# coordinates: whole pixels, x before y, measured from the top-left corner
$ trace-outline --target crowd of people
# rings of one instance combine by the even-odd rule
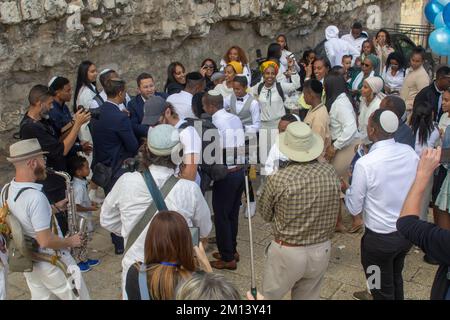
[[[188,73],[181,62],[172,62],[167,69],[167,81],[161,91],[157,91],[156,80],[147,70],[136,77],[137,93],[127,92],[127,85],[116,70],[106,69],[99,72],[94,62],[84,61],[79,65],[74,93],[68,77],[54,76],[48,83],[33,85],[28,96],[29,107],[20,124],[20,141],[11,145],[8,160],[15,166],[15,177],[2,191],[3,212],[9,211],[20,223],[24,236],[33,239],[37,251],[85,272],[102,264],[88,253],[74,255],[74,248],[85,247],[97,227],[92,213],[100,209],[100,225],[110,232],[116,255],[123,255],[121,285],[123,299],[149,300],[176,299],[240,299],[239,294],[230,282],[212,271],[216,269],[236,270],[240,259],[237,240],[240,212],[247,217],[257,214],[272,225],[273,240],[267,245],[261,294],[247,298],[281,299],[289,292],[293,299],[318,299],[330,259],[331,239],[335,232],[363,233],[361,244],[361,260],[369,291],[354,293],[356,299],[404,299],[402,272],[406,255],[414,243],[424,251],[426,263],[440,264],[431,295],[432,299],[450,299],[449,280],[445,275],[450,265],[450,180],[447,163],[440,161],[441,149],[450,148],[450,67],[446,65],[437,68],[435,80],[424,69],[424,48],[416,47],[408,58],[393,49],[388,31],[382,29],[371,39],[360,23],[354,22],[350,33],[340,37],[337,26],[326,27],[325,57],[308,48],[299,60],[289,50],[287,37],[280,34],[268,48],[266,57],[253,72],[244,49],[238,46],[229,48],[219,63],[209,57],[203,60],[198,69]],[[67,283],[66,273],[49,261],[32,261],[32,272],[23,272],[33,299],[89,299],[88,285],[80,278],[77,295]],[[5,298],[8,267],[7,233],[0,237],[0,298]],[[73,231],[70,209],[73,204],[78,217],[87,220],[86,232]],[[68,172],[72,178],[73,194],[68,204],[66,181],[53,171]],[[369,283],[374,265],[380,269],[379,285]],[[348,231],[343,222],[343,206],[351,214],[352,224]],[[206,255],[205,248],[213,243],[218,246],[211,262]],[[260,176],[260,187],[255,191],[252,185],[255,170]],[[427,222],[429,206],[433,209],[434,224]]]

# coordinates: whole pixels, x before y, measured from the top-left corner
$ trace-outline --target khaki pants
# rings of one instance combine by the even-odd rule
[[[271,300],[277,300],[281,299],[291,290],[291,300],[318,300],[320,297],[320,292],[323,279],[329,263],[331,247],[331,241],[328,241],[310,246],[290,247],[282,246],[273,240],[268,247],[265,265],[263,284],[263,294],[266,299]]]
[[[61,259],[66,265],[72,269],[78,268],[78,272],[75,274],[74,278],[78,286],[79,297],[77,298],[74,294],[68,280],[61,269],[47,262],[39,262],[33,263],[33,271],[28,273],[24,273],[31,295],[31,300],[54,300],[58,299],[65,300],[90,300],[90,298],[86,285],[75,261],[68,252],[61,252]]]
[[[355,154],[355,147],[361,143],[360,139],[356,139],[346,147],[340,150],[337,150],[334,159],[332,160],[332,164],[340,178],[341,176],[348,182],[349,172],[349,168],[352,160]]]

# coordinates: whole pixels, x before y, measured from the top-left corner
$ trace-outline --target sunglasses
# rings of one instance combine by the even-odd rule
[[[212,69],[215,67],[212,65],[205,64],[204,67],[207,68]]]
[[[362,65],[366,67],[371,67],[371,65],[369,64],[363,63]]]

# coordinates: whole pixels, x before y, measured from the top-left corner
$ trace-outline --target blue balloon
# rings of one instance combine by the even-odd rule
[[[429,39],[429,43],[430,47],[435,54],[443,56],[447,56],[450,55],[450,28],[445,27],[443,28],[437,29],[430,34]]]
[[[443,19],[446,25],[446,26],[450,28],[450,3],[449,3],[444,7],[443,12]]]
[[[436,0],[430,0],[425,7],[425,15],[427,19],[430,23],[434,23],[434,21],[436,17],[439,13],[443,11],[444,7],[443,5]]]
[[[439,13],[436,17],[433,24],[434,24],[435,28],[437,29],[441,28],[446,27],[446,25],[443,17],[443,13]]]

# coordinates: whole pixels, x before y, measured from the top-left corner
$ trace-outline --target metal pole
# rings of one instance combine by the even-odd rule
[[[257,293],[255,277],[254,264],[253,243],[252,229],[252,225],[250,209],[249,185],[247,171],[245,173],[245,183],[246,193],[247,211],[249,227],[250,250],[251,272],[251,293],[255,300],[257,299]]]

